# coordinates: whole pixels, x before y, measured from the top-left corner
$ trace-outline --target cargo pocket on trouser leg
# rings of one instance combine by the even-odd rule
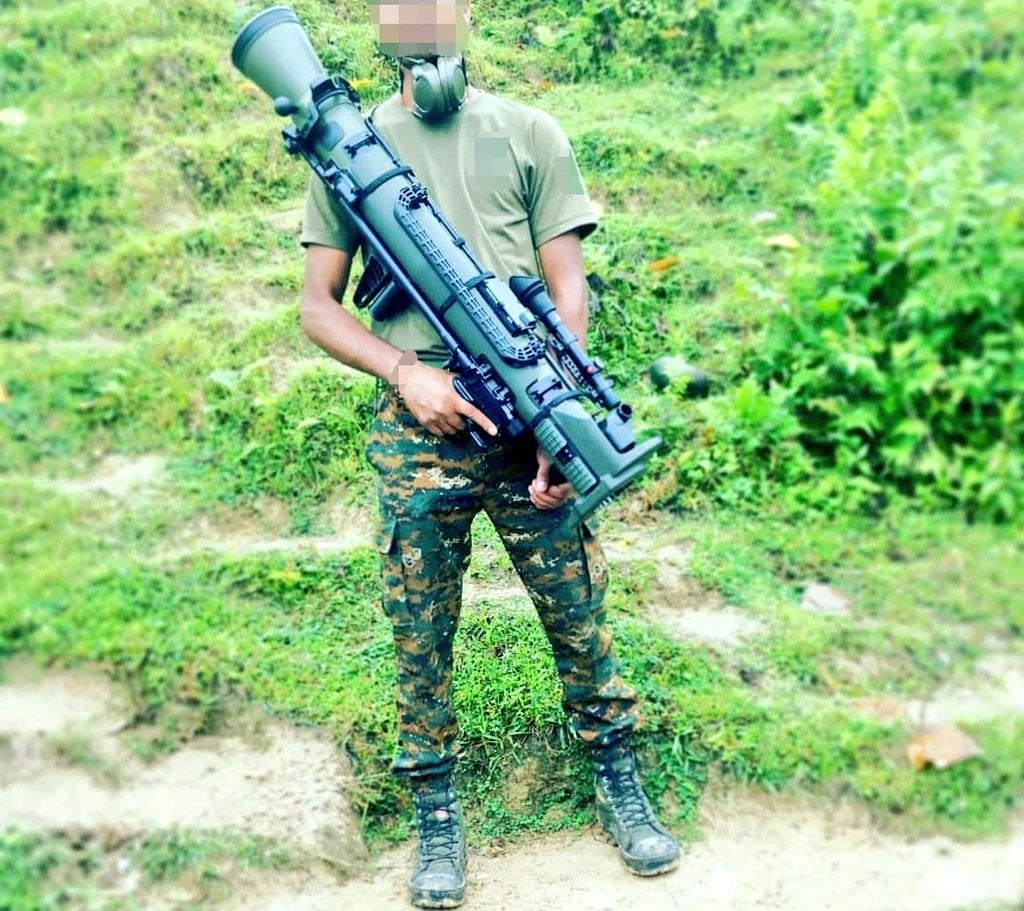
[[[585,563],[585,571],[589,581],[589,598],[591,609],[601,617],[604,615],[603,604],[608,585],[608,565],[602,548],[594,532],[594,527],[585,521],[580,523],[578,531],[583,559]]]
[[[397,627],[407,615],[405,608],[405,593],[404,576],[396,539],[397,527],[397,518],[381,519],[376,535],[376,542],[380,560],[382,607],[386,616],[391,620],[393,625]]]
[[[383,519],[377,534],[377,547],[380,555],[383,608],[392,625],[396,664],[396,702],[398,717],[398,751],[392,769],[399,773],[423,773],[446,769],[453,761],[456,750],[457,725],[451,702],[451,650],[455,620],[442,588],[430,586],[431,562],[429,541],[419,539],[427,532],[413,521],[398,517]]]

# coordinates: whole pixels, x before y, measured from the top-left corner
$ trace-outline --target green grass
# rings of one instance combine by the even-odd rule
[[[197,522],[221,515],[256,522],[267,503],[287,513],[290,533],[326,533],[329,501],[356,512],[371,508],[374,483],[361,455],[374,384],[337,368],[302,337],[296,307],[303,266],[296,233],[307,174],[282,151],[269,102],[231,70],[226,55],[240,9],[225,0],[193,0],[170,7],[82,0],[72,3],[0,4],[0,71],[6,106],[25,112],[23,128],[0,126],[0,351],[0,569],[0,657],[27,651],[52,664],[101,663],[136,693],[135,749],[150,758],[218,725],[240,698],[328,731],[358,760],[357,806],[372,844],[407,835],[408,800],[387,774],[394,740],[391,637],[379,611],[372,544],[336,555],[167,555]],[[839,12],[806,35],[797,10],[771,5],[741,66],[684,73],[614,58],[618,71],[576,74],[561,49],[521,38],[546,11],[497,0],[479,4],[470,66],[483,85],[551,110],[568,131],[604,218],[584,250],[595,304],[591,344],[646,429],[657,429],[668,443],[641,486],[607,521],[606,534],[640,550],[640,559],[615,564],[608,603],[623,664],[646,704],[640,749],[652,791],[680,831],[690,831],[705,781],[715,770],[765,789],[855,795],[907,828],[975,835],[1002,830],[1024,796],[1023,722],[1008,718],[966,724],[985,755],[948,770],[915,772],[903,757],[908,727],[858,715],[852,701],[861,696],[923,697],[945,682],[967,682],[986,653],[1022,654],[1020,527],[973,522],[896,499],[883,509],[849,515],[834,503],[848,482],[840,471],[791,487],[772,461],[778,428],[762,425],[765,397],[744,393],[747,359],[785,299],[797,257],[764,241],[786,231],[812,250],[820,240],[813,206],[834,151],[822,104],[837,95]],[[489,589],[464,619],[457,645],[458,704],[466,756],[459,769],[475,840],[582,825],[592,810],[586,762],[562,718],[558,683],[541,630],[524,603]],[[691,543],[691,578],[764,624],[762,633],[730,650],[679,641],[651,621],[643,606],[660,588],[657,546]],[[48,909],[101,863],[95,848],[8,832],[2,883],[36,882],[19,908]],[[327,62],[365,81],[368,104],[387,96],[394,76],[361,23],[361,5],[296,4]],[[68,493],[57,481],[90,475],[107,455],[164,455],[168,468],[153,489],[118,498]],[[680,354],[711,372],[714,397],[707,406],[653,390],[643,376],[650,361],[666,352]],[[216,849],[187,839],[138,849],[155,871],[206,870]],[[495,587],[512,576],[492,530],[478,523],[471,578]],[[849,616],[820,617],[799,608],[801,590],[811,581],[831,583],[853,599]],[[1002,98],[1013,53],[987,58],[985,90]],[[714,446],[723,426],[752,443],[747,463]],[[724,479],[721,497],[684,470],[690,457],[706,458],[706,479]],[[94,765],[87,743],[54,744],[69,762]],[[920,105],[940,105],[941,84]]]
[[[844,618],[810,616],[796,606],[798,588],[771,565],[759,570],[743,560],[755,533],[761,554],[772,551],[762,523],[750,523],[733,531],[733,541],[707,537],[694,553],[694,571],[766,622],[767,632],[731,655],[673,640],[639,612],[622,610],[653,584],[649,567],[618,574],[609,598],[623,664],[645,700],[645,747],[659,755],[660,773],[688,818],[709,764],[770,789],[791,785],[840,785],[888,807],[900,807],[915,825],[951,825],[966,831],[998,826],[1016,800],[1020,722],[990,721],[971,728],[986,748],[986,758],[935,776],[915,774],[896,754],[906,728],[859,717],[848,700],[866,694],[923,695],[954,675],[966,675],[994,636],[1013,652],[1016,616],[991,597],[984,613],[975,591],[937,584],[922,598],[915,587],[947,553],[929,546],[915,562],[880,558],[871,537],[851,526],[842,530],[839,562],[823,562],[816,553],[805,579],[832,578],[855,596],[856,612]],[[238,558],[197,557],[157,568],[144,559],[48,584],[45,597],[26,603],[25,592],[33,590],[31,561],[16,574],[1,630],[8,651],[30,651],[43,660],[101,662],[132,678],[139,697],[136,722],[162,722],[162,748],[218,726],[232,695],[240,693],[282,715],[326,727],[358,758],[368,777],[384,778],[393,742],[390,636],[377,607],[375,556],[368,548],[328,558],[273,556]],[[511,756],[523,756],[525,743],[567,741],[559,689],[543,634],[532,613],[485,601],[466,615],[457,643],[457,701],[469,767],[492,785],[481,793],[485,828],[512,825],[495,797]],[[402,798],[384,782],[360,795],[373,831],[401,831]],[[586,771],[578,763],[546,785],[584,801]],[[991,533],[956,536],[966,562],[992,556]],[[474,573],[490,579],[501,563],[484,533]],[[701,541],[701,527],[683,525],[675,533]],[[932,518],[926,533],[940,537],[939,522]],[[867,654],[874,660],[874,674],[861,669]],[[818,529],[818,539],[827,543],[834,529]],[[907,548],[914,546],[915,529],[906,529]]]
[[[106,846],[90,836],[24,834],[11,829],[0,833],[0,907],[14,911],[50,911],[70,907],[91,911],[135,911],[147,906],[145,890],[176,883],[179,900],[189,904],[174,907],[211,907],[230,894],[229,876],[238,869],[282,869],[294,865],[295,860],[271,840],[225,832],[154,831],[117,846]],[[127,895],[113,885],[119,878],[138,873],[140,884]]]

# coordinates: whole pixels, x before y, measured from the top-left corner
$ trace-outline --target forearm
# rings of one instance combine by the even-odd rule
[[[356,317],[332,300],[324,300],[304,295],[302,304],[301,319],[302,328],[307,337],[327,353],[342,363],[386,381],[392,381],[402,351],[372,334]]]
[[[581,347],[585,350],[589,319],[586,285],[582,275],[576,280],[564,278],[549,284],[548,291],[560,319],[577,338]]]
[[[538,254],[544,279],[551,299],[562,322],[577,338],[581,347],[585,349],[588,325],[587,286],[583,263],[581,242],[577,233],[569,232],[550,240],[538,248]]]

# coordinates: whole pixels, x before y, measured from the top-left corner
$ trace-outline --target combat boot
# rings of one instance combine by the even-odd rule
[[[431,782],[422,782],[414,787],[413,796],[417,819],[418,851],[415,870],[408,883],[410,900],[414,905],[424,908],[453,908],[464,902],[465,889],[466,845],[458,801],[448,777]]]
[[[670,871],[678,865],[680,853],[677,841],[658,821],[640,783],[633,751],[624,744],[594,749],[592,755],[595,777],[596,801],[598,819],[605,832],[614,840],[627,867],[632,873],[642,876],[652,876]]]

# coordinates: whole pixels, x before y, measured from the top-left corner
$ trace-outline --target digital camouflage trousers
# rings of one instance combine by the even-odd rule
[[[534,442],[478,449],[466,432],[440,439],[422,428],[391,389],[383,390],[367,444],[367,456],[377,472],[380,521],[378,537],[384,611],[392,622],[397,666],[398,751],[392,768],[396,774],[416,777],[443,773],[451,767],[458,751],[458,726],[452,703],[453,642],[461,609],[463,575],[469,563],[471,521],[482,509],[489,516],[530,595],[550,643],[563,689],[563,704],[574,730],[585,743],[605,746],[622,740],[636,723],[639,706],[634,691],[622,681],[610,633],[606,628],[603,599],[607,583],[607,565],[598,542],[587,527],[567,528],[563,521],[566,509],[539,511],[529,500],[528,487],[538,468]]]

